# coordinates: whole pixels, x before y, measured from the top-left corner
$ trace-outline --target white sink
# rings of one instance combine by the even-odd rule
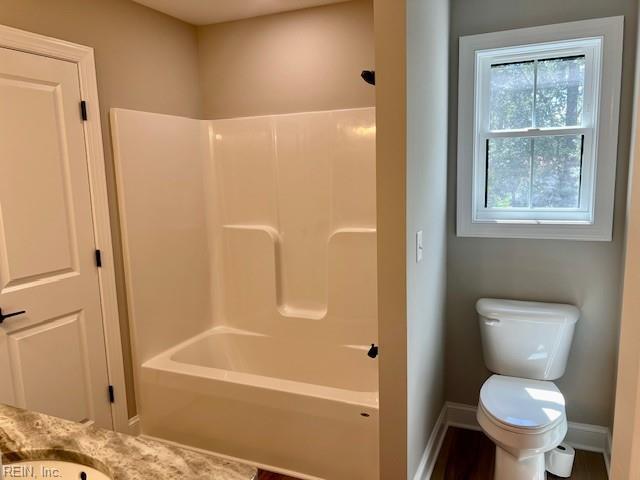
[[[3,465],[3,471],[5,480],[13,478],[48,478],[62,480],[111,480],[107,475],[95,469],[79,464],[69,462],[53,460],[35,460],[31,461],[22,461]]]

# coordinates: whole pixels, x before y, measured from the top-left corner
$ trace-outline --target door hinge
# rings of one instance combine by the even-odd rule
[[[108,388],[108,392],[110,403],[115,403],[115,398],[114,389],[113,385],[109,385]]]
[[[96,265],[98,268],[102,267],[102,263],[101,250],[97,249],[95,251],[95,259]]]
[[[82,100],[80,103],[80,105],[81,117],[83,121],[87,121],[88,120],[87,107],[86,101]]]

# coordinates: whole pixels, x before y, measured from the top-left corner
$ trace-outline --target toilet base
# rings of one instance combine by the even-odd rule
[[[498,446],[496,446],[495,467],[494,480],[546,480],[545,456],[544,453],[538,454],[521,459],[517,458]]]

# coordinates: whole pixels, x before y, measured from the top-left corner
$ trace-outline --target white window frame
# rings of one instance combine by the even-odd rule
[[[478,51],[476,57],[475,112],[475,132],[473,202],[473,222],[491,222],[498,220],[528,222],[536,223],[545,221],[591,223],[593,214],[593,198],[596,160],[594,144],[597,127],[597,108],[600,83],[602,38],[592,38],[571,41]],[[493,208],[484,205],[486,187],[486,141],[497,138],[515,138],[565,135],[584,134],[580,207],[567,209]],[[492,65],[529,61],[536,62],[543,59],[575,56],[585,56],[585,82],[583,96],[582,126],[576,127],[546,128],[537,128],[532,119],[532,127],[518,130],[490,130],[490,86]],[[534,113],[536,96],[534,91]]]
[[[623,17],[605,18],[470,36],[460,38],[459,76],[457,236],[465,236],[511,238],[536,238],[611,241],[612,234],[622,57]],[[531,137],[561,134],[583,134],[584,138],[580,207],[572,209],[491,209],[484,206],[486,155],[486,142],[488,138],[512,136]],[[494,131],[489,130],[489,77],[491,64],[566,56],[585,55],[585,76],[583,122],[580,127],[548,128],[532,128],[520,130]]]

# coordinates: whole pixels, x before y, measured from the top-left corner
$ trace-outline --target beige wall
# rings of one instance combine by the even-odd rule
[[[209,119],[373,106],[375,91],[360,79],[360,71],[374,67],[373,13],[371,0],[356,1],[213,25],[198,28],[201,79],[204,97],[204,117]]]
[[[444,402],[445,320],[447,228],[446,208],[447,192],[447,131],[449,76],[449,0],[407,0],[407,112],[406,219],[407,329],[408,451],[407,478],[413,478]],[[422,262],[416,263],[416,233],[419,229],[423,231],[424,256]]]
[[[569,420],[610,426],[612,416],[620,302],[621,267],[626,187],[635,54],[637,0],[542,0],[534,2],[527,0],[454,0],[452,9],[450,133],[448,293],[447,312],[447,400],[475,404],[482,383],[488,375],[482,359],[479,331],[474,304],[479,297],[488,296],[573,303],[581,309],[583,315],[577,326],[573,348],[565,376],[556,383],[566,396]],[[614,235],[613,242],[587,242],[539,240],[460,238],[455,236],[455,187],[456,167],[458,36],[612,15],[625,15],[625,36]]]
[[[120,316],[127,373],[128,392],[133,392],[127,316],[120,245],[120,237],[108,115],[110,107],[120,107],[198,117],[202,114],[197,63],[197,41],[196,28],[127,0],[2,0],[0,7],[0,23],[17,28],[93,47],[95,53],[103,132],[107,178],[114,242]],[[130,414],[135,414],[134,395],[128,396]]]

